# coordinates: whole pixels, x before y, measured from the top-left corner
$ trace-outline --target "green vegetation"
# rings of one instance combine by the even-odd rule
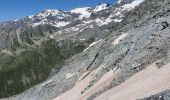
[[[7,97],[20,93],[34,85],[35,85],[43,81],[47,78],[50,73],[52,68],[55,67],[56,64],[60,66],[59,69],[64,65],[64,60],[71,56],[84,50],[85,46],[84,47],[83,43],[74,43],[70,41],[66,41],[62,42],[62,46],[60,47],[59,48],[59,43],[54,40],[49,40],[43,43],[42,43],[41,47],[33,48],[27,48],[27,50],[23,52],[19,55],[13,55],[13,56],[5,54],[0,54],[0,98]],[[14,48],[20,48],[18,42],[17,42],[12,46],[12,50],[17,50]],[[32,44],[31,39],[27,40]]]

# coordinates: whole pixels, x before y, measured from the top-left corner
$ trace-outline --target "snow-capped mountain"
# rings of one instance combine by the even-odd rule
[[[90,7],[85,7],[81,8],[76,8],[70,11],[72,14],[78,14],[78,18],[76,18],[81,20],[85,18],[89,18],[91,15],[92,8]]]
[[[103,41],[106,37],[112,33],[116,26],[124,20],[132,10],[145,0],[119,0],[116,4],[112,4],[102,3],[94,7],[82,7],[73,9],[69,11],[65,11],[52,9],[48,9],[38,13],[34,15],[27,16],[24,18],[16,20],[5,22],[0,23],[0,71],[2,67],[5,71],[5,73],[0,72],[0,88],[0,97],[5,97],[13,95],[22,92],[30,87],[39,83],[48,78],[50,73],[58,73],[67,61],[67,59],[77,54],[82,52],[86,52],[92,47]],[[114,43],[116,46],[122,39],[126,37],[126,34]],[[58,68],[51,72],[51,70],[56,66]],[[68,74],[68,78],[72,75]],[[103,48],[109,48],[107,47],[100,47]],[[90,57],[86,59],[92,59]],[[77,66],[78,64],[71,66]],[[84,65],[87,66],[85,62]],[[15,72],[14,74],[10,72]],[[2,74],[5,76],[3,78]],[[93,50],[96,51],[97,49]]]
[[[145,0],[119,0],[117,4],[120,6],[116,6],[116,8],[113,12],[114,5],[113,5],[106,3],[102,3],[98,5],[95,7],[86,7],[76,8],[72,10],[68,11],[54,10],[56,9],[45,10],[35,15],[28,16],[22,19],[7,22],[0,24],[0,27],[6,27],[4,26],[13,27],[19,28],[17,27],[33,26],[44,25],[46,24],[58,27],[59,28],[64,27],[68,25],[75,23],[78,19],[80,23],[83,22],[87,23],[91,22],[95,22],[100,26],[115,22],[121,22],[121,21],[126,13],[131,10]]]
[[[27,22],[29,25],[36,26],[45,24],[56,25],[56,27],[60,27],[65,26],[68,24],[69,24],[69,23],[71,16],[69,13],[66,13],[59,10],[46,10],[42,11],[43,12],[37,14],[34,16],[29,16],[25,19],[28,20]]]
[[[126,17],[127,13],[135,7],[137,6],[145,0],[123,0],[120,2],[119,0],[117,4],[112,5],[107,3],[103,3],[99,4],[95,7],[86,7],[76,8],[69,11],[65,11],[52,9],[45,10],[41,12],[34,15],[28,16],[24,18],[17,20],[7,22],[3,22],[0,26],[1,30],[3,28],[20,29],[28,27],[35,27],[45,25],[49,25],[57,28],[57,31],[53,32],[53,34],[49,37],[54,38],[61,40],[66,39],[72,37],[74,41],[74,39],[78,39],[82,40],[82,39],[86,40],[92,37],[96,37],[98,39],[102,38],[106,36],[111,32],[112,32],[113,28]],[[11,37],[12,37],[16,35],[11,35]],[[4,44],[0,47],[4,47]]]
[[[93,12],[98,13],[96,12],[102,11],[106,9],[110,9],[108,8],[112,6],[111,5],[107,3],[102,3],[98,5],[97,5],[93,11]]]

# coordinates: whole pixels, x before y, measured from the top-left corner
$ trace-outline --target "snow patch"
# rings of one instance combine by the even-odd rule
[[[88,10],[92,8],[88,7],[84,7],[82,8],[77,8],[70,11],[71,13],[75,13],[80,14],[78,19],[82,19],[81,20],[84,18],[89,18],[91,14],[92,13]]]
[[[124,11],[129,11],[133,9],[140,4],[146,0],[134,0],[133,2],[125,4],[115,9],[117,10],[114,11],[115,15],[114,13],[115,17],[116,17],[116,16],[120,18],[121,18],[125,17],[123,15]],[[123,1],[124,0],[119,0],[118,3],[118,4]]]
[[[97,22],[99,26],[102,26],[104,22],[102,19],[97,18],[95,21],[96,21],[96,24]]]
[[[83,23],[88,24],[93,22],[93,20],[88,20],[90,21],[83,21]]]
[[[3,53],[8,54],[12,56],[12,52],[10,50],[4,49],[0,51],[2,52],[0,53]]]
[[[30,19],[33,19],[34,15],[31,15],[27,17]]]
[[[79,39],[82,41],[83,41],[87,39]]]
[[[45,22],[37,22],[39,23],[35,23],[31,26],[35,27],[36,26],[45,24]]]
[[[124,8],[122,9],[130,10],[134,8],[146,0],[135,0],[129,4],[126,4],[122,6]]]
[[[113,19],[114,22],[120,22],[124,19]]]
[[[63,21],[59,22],[55,25],[51,25],[57,27],[62,27],[67,25],[71,23],[69,22],[68,22]]]
[[[48,84],[52,82],[52,80],[48,80],[46,81],[40,85],[42,86],[40,87],[43,87]]]
[[[52,35],[50,35],[50,39],[53,39],[55,37]]]
[[[94,12],[98,12],[109,8],[108,5],[109,4],[103,3],[105,4],[101,4],[97,6],[96,7],[93,11]]]
[[[124,0],[118,0],[117,3],[119,4]]]
[[[115,21],[109,17],[106,19],[102,18],[102,19],[97,18],[95,21],[96,21],[96,24],[97,22],[99,26],[107,25],[109,23]],[[119,20],[114,20],[117,21]]]
[[[128,34],[129,33],[122,33],[113,43],[114,45],[118,45],[121,40],[125,38]]]
[[[70,74],[72,73],[67,73],[66,75],[66,79],[68,79],[72,77],[78,73],[74,73]]]
[[[101,39],[98,41],[96,41],[90,44],[89,47],[88,47],[85,49],[84,49],[83,53],[84,52],[94,45],[103,40]]]
[[[46,10],[38,14],[37,16],[40,17],[44,18],[50,15],[55,16],[59,14],[60,13],[62,12],[58,10],[50,9],[52,10]]]
[[[90,25],[89,28],[94,28],[94,26],[92,25]]]
[[[17,22],[19,20],[13,20],[13,21]]]

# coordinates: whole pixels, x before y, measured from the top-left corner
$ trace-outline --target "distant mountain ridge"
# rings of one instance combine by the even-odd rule
[[[125,18],[129,17],[129,14],[145,0],[122,0],[114,4],[102,3],[93,8],[91,7],[86,7],[76,8],[69,11],[65,11],[52,9],[48,9],[34,15],[24,17],[24,18],[12,21],[4,22],[0,23],[0,89],[0,97],[8,97],[22,92],[54,76],[63,72],[63,68],[72,62],[70,59],[74,59],[75,62],[76,56],[81,59],[81,54],[88,53],[82,57],[86,57],[88,58],[87,62],[74,63],[76,65],[69,65],[68,69],[71,71],[76,71],[73,69],[79,69],[83,66],[88,67],[84,69],[90,69],[92,64],[92,69],[96,67],[96,65],[92,63],[88,64],[94,57],[94,61],[98,64],[102,63],[101,59],[104,59],[102,55],[95,52],[100,48],[93,49],[94,54],[88,51],[99,43],[103,43],[105,39],[110,41],[110,35],[115,29],[120,24],[128,20]],[[72,77],[83,70],[80,70],[72,75],[68,74],[67,77],[73,81],[69,84],[64,82],[59,89],[56,94],[66,91],[69,86],[76,81],[71,79]],[[56,78],[67,81],[69,80],[65,79],[65,75],[68,70]],[[116,45],[127,35],[125,34],[114,44]],[[113,52],[106,49],[107,53]],[[110,48],[106,46],[107,47],[100,47],[105,51],[103,48]],[[61,82],[56,84],[62,84]],[[63,88],[64,84],[66,86]],[[89,58],[87,56],[90,55]],[[82,58],[83,62],[84,58]],[[80,67],[77,65],[81,65]]]
[[[72,10],[68,11],[57,10],[53,9],[48,9],[34,15],[28,16],[22,19],[6,22],[2,22],[0,25],[0,27],[5,27],[9,26],[19,28],[17,27],[30,26],[35,26],[47,24],[52,25],[58,27],[64,27],[71,24],[76,21],[81,20],[79,21],[86,20],[90,20],[93,15],[103,12],[107,12],[106,11],[110,13],[110,14],[115,12],[116,13],[122,13],[122,17],[124,11],[128,10],[128,11],[132,9],[136,6],[140,4],[140,3],[144,1],[145,0],[123,0],[122,2],[118,1],[120,6],[118,7],[123,11],[112,11],[113,5],[111,4],[106,3],[102,3],[93,8],[92,7],[88,7],[76,8]],[[121,20],[121,18],[116,18],[116,15],[115,18],[110,18],[110,22],[120,22]],[[99,25],[100,21],[99,21],[94,21],[97,22]],[[106,19],[105,17],[104,19]],[[93,20],[95,20],[94,18]],[[101,18],[100,20],[102,20]],[[134,6],[131,6],[132,5]],[[108,22],[109,24],[109,21]]]

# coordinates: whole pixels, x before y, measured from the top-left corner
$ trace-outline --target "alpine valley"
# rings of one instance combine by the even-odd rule
[[[69,11],[65,11],[52,9],[47,9],[34,15],[29,16],[19,19],[0,23],[0,97],[3,100],[170,100],[170,24],[170,0],[119,0],[113,4],[103,3],[99,4],[94,7],[86,7],[76,8]]]

